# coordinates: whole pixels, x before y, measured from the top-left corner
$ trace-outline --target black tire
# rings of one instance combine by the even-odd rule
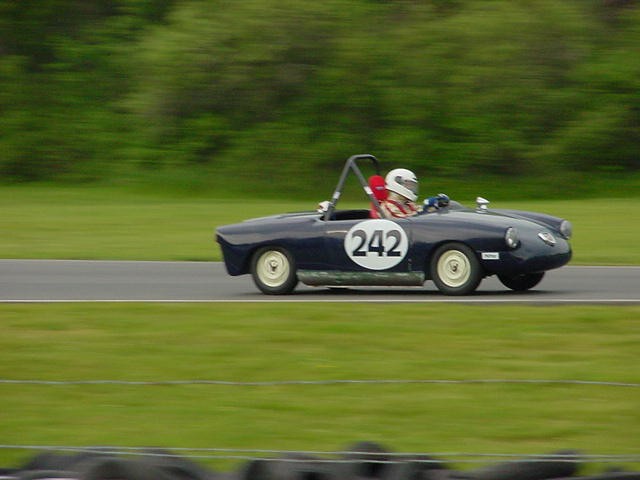
[[[384,446],[376,442],[366,441],[361,441],[348,446],[343,457],[348,463],[344,464],[345,468],[343,472],[343,477],[352,478],[380,479],[384,477],[391,464],[389,463],[392,459],[389,450]]]
[[[214,476],[214,472],[206,469],[197,464],[186,457],[178,457],[168,449],[147,449],[142,452],[143,456],[138,459],[138,461],[151,467],[159,469],[164,472],[182,480],[206,480],[210,479]]]
[[[272,295],[290,294],[295,288],[298,282],[295,261],[288,251],[279,247],[263,247],[255,252],[252,258],[251,265],[251,272],[253,280],[258,289],[265,294]]]
[[[29,460],[21,469],[27,471],[42,471],[46,470],[57,471],[74,471],[78,464],[91,460],[97,457],[104,457],[99,452],[85,452],[74,454],[62,454],[51,452],[44,452],[36,455]]]
[[[497,275],[502,284],[514,291],[526,291],[538,285],[545,275],[545,272],[541,272],[537,273],[521,274],[513,276]]]
[[[55,478],[62,479],[70,479],[77,478],[77,474],[76,472],[60,470],[29,470],[25,471],[22,471],[16,474],[11,477],[20,480],[47,480]]]
[[[107,458],[103,459],[99,459],[93,464],[87,465],[85,471],[79,472],[79,478],[82,480],[176,480],[179,478],[147,464],[133,459]]]
[[[299,454],[290,454],[278,459],[256,459],[249,462],[240,473],[239,480],[330,480],[342,478],[338,469],[341,465],[337,463],[327,462],[315,457]]]
[[[447,295],[466,295],[474,292],[480,283],[484,275],[480,264],[474,251],[464,244],[455,242],[442,245],[437,249],[432,257],[430,265],[430,277],[440,291]]]
[[[580,465],[580,456],[575,452],[557,452],[555,456],[535,458],[525,460],[500,463],[475,470],[467,471],[465,476],[470,480],[538,480],[570,478],[577,472]]]
[[[582,477],[586,480],[640,480],[640,472],[608,472],[587,477]]]

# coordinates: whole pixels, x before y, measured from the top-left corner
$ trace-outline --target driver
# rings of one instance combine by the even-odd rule
[[[385,218],[405,218],[434,211],[449,204],[449,199],[447,195],[442,194],[426,199],[422,207],[418,207],[415,202],[418,196],[418,181],[416,176],[412,171],[402,168],[398,168],[390,171],[385,178],[385,183],[386,189],[389,193],[386,199],[380,202],[381,207]]]

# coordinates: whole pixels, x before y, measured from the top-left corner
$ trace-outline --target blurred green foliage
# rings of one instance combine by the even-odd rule
[[[508,185],[511,180],[524,178],[544,195],[566,190],[576,196],[591,194],[588,188],[572,189],[601,174],[616,180],[640,175],[640,4],[633,0],[423,0],[325,0],[245,0],[239,3],[220,0],[4,0],[0,5],[0,172],[6,181],[81,181],[104,180],[214,190],[224,195],[280,193],[289,196],[327,191],[344,159],[354,153],[374,153],[389,167],[403,165],[413,169],[430,184],[497,179],[494,185]]]

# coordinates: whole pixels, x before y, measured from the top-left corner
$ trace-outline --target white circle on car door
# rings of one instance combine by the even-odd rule
[[[392,221],[383,219],[373,219],[357,223],[347,232],[344,242],[344,249],[349,258],[362,267],[373,270],[383,270],[391,268],[401,262],[406,256],[408,249],[408,236],[401,226]]]

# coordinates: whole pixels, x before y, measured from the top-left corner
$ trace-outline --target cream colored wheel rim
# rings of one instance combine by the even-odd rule
[[[442,254],[438,260],[437,267],[437,272],[440,279],[445,285],[451,288],[457,288],[466,284],[470,278],[471,272],[471,265],[468,258],[463,252],[456,250],[449,250]]]
[[[256,273],[260,281],[265,285],[272,288],[280,287],[286,282],[290,274],[290,263],[286,256],[280,251],[271,250],[261,255],[256,265]]]

